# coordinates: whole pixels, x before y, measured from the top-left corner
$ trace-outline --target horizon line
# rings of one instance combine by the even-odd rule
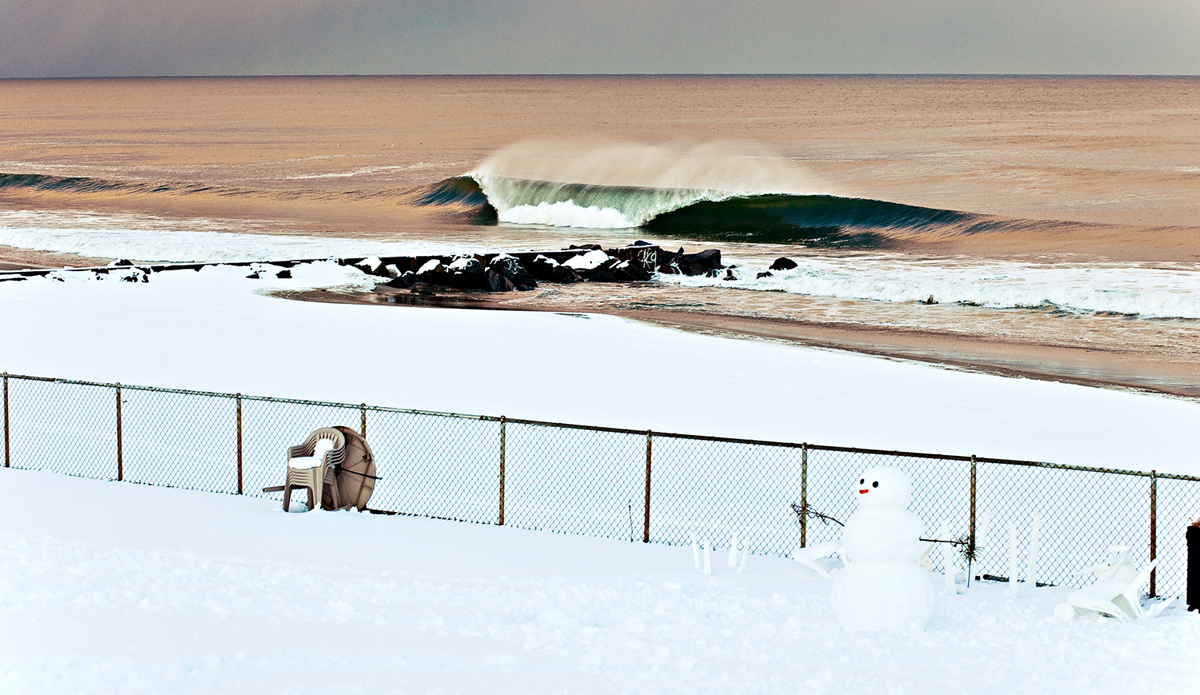
[[[1200,78],[1200,73],[988,73],[981,72],[953,73],[826,72],[798,73],[633,73],[545,73],[295,73],[263,74],[113,75],[91,75],[20,77],[14,76],[0,77],[0,81],[162,79],[254,79],[305,78],[527,78],[538,77],[561,78],[717,78],[721,77],[766,78],[830,77],[855,78],[1063,78]]]

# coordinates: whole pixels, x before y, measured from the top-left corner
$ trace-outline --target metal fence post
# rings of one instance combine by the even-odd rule
[[[6,468],[10,467],[11,463],[10,450],[10,434],[9,429],[10,425],[9,408],[9,379],[7,371],[3,376],[3,407],[4,429],[4,441],[5,463]]]
[[[800,520],[801,532],[800,547],[807,547],[807,485],[808,463],[808,450],[807,443],[802,443],[801,448],[802,457],[801,464],[801,511]]]
[[[360,432],[363,438],[366,439],[367,425],[367,412],[365,403],[361,403],[360,406],[361,423]]]
[[[977,465],[976,456],[971,454],[970,477],[969,525],[969,545],[970,553],[973,557],[977,543],[976,530],[977,479]]]
[[[243,422],[242,395],[238,392],[235,397],[236,401],[237,447],[237,494],[243,494]]]
[[[645,484],[644,525],[643,542],[648,543],[650,539],[650,514],[651,492],[652,450],[652,434],[650,430],[646,430]]]
[[[1150,559],[1152,563],[1156,558],[1156,504],[1157,480],[1156,471],[1152,469],[1150,473]],[[1149,587],[1149,597],[1156,597],[1156,569],[1151,571]]]
[[[499,487],[499,514],[498,525],[504,525],[505,521],[505,499],[506,477],[506,417],[501,415],[500,422],[500,464]]]
[[[118,465],[117,480],[122,482],[123,478],[123,456],[122,397],[121,386],[118,382],[115,386],[116,392],[116,422],[117,444],[117,461]]]
[[[966,557],[967,561],[967,584],[969,588],[973,574],[972,564],[976,554],[977,547],[976,524],[977,480],[977,465],[976,456],[972,453],[970,466],[969,535]]]

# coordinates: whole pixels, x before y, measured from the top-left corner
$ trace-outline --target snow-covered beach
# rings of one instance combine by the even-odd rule
[[[1044,589],[1015,599],[1002,595],[1002,585],[976,583],[961,597],[939,596],[930,625],[920,633],[845,633],[832,617],[828,585],[788,559],[753,556],[744,575],[728,570],[719,551],[710,577],[692,567],[691,549],[614,541],[415,518],[324,512],[285,515],[274,501],[73,478],[33,471],[0,470],[0,685],[7,693],[403,693],[450,692],[827,693],[1193,693],[1200,678],[1200,617],[1176,607],[1156,619],[1129,624],[1065,623],[1051,615],[1066,589]]]
[[[940,596],[924,633],[850,635],[833,620],[827,583],[785,558],[754,555],[744,576],[726,569],[719,550],[713,577],[694,569],[690,549],[422,519],[352,513],[283,514],[277,502],[9,470],[3,471],[0,680],[13,692],[478,692],[779,692],[1103,692],[1190,693],[1199,680],[1200,620],[1177,605],[1155,620],[1130,624],[1064,623],[1052,615],[1068,588],[1047,588],[1012,599],[996,584],[978,581],[961,597]],[[330,265],[298,267],[293,280],[248,280],[240,267],[157,274],[146,284],[75,276],[0,283],[5,365],[9,372],[525,417],[616,426],[950,453],[971,453],[1195,473],[1193,426],[1200,406],[1188,400],[970,373],[867,356],[685,334],[606,316],[339,305],[291,301],[261,294],[271,288],[361,286],[370,281],[356,270]],[[603,383],[649,372],[691,376],[700,388],[646,389],[642,398]]]

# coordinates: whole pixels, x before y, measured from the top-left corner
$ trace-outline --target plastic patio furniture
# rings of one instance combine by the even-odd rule
[[[321,502],[325,485],[331,485],[334,500],[338,498],[336,475],[332,474],[334,467],[341,464],[345,456],[346,446],[344,434],[333,428],[321,428],[311,433],[304,443],[288,448],[286,477],[283,489],[283,510],[289,511],[292,491],[296,488],[305,488],[308,492],[307,508],[311,511]]]

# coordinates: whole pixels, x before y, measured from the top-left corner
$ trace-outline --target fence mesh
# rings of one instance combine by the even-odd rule
[[[370,508],[377,511],[633,541],[686,545],[693,537],[726,548],[733,532],[756,554],[787,555],[798,546],[836,540],[855,507],[855,482],[866,469],[879,466],[900,467],[914,483],[911,508],[926,524],[927,534],[975,540],[974,576],[1010,576],[1010,544],[1015,538],[1018,576],[1029,580],[1027,564],[1035,515],[1040,518],[1037,582],[1081,586],[1091,578],[1072,574],[1104,558],[1112,546],[1129,546],[1136,564],[1158,559],[1152,592],[1163,595],[1181,594],[1186,582],[1185,526],[1200,516],[1200,478],[1000,460],[703,437],[395,409],[6,375],[4,379],[3,461],[7,467],[47,470],[68,475],[281,499],[262,489],[283,483],[286,447],[301,443],[313,429],[336,425],[364,431],[375,455],[378,476]],[[930,555],[934,570],[941,570],[941,553]]]

